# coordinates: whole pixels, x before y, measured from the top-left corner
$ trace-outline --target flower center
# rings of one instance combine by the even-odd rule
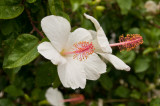
[[[80,41],[80,42],[73,44],[73,51],[71,52],[64,52],[61,54],[65,55],[70,54],[74,54],[73,57],[75,59],[79,59],[81,61],[88,58],[88,56],[92,54],[93,53],[95,49],[92,43],[93,42]]]

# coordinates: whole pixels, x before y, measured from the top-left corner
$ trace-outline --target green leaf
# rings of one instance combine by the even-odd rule
[[[115,95],[120,97],[125,98],[129,97],[130,90],[127,88],[123,86],[119,86],[115,91]]]
[[[36,88],[32,91],[31,96],[32,94],[31,98],[34,100],[40,100],[44,99],[45,92],[43,92],[45,91],[40,89],[40,88]]]
[[[7,89],[6,87],[4,91],[14,97],[22,96],[24,94],[22,90],[17,88],[13,85],[8,86]]]
[[[136,55],[134,51],[123,51],[119,53],[116,55],[126,63],[130,63],[135,59],[135,55]]]
[[[133,90],[131,94],[130,93],[130,97],[134,98],[135,99],[140,99],[141,95],[141,93],[136,90]]]
[[[136,82],[139,82],[137,78],[135,78],[137,77],[133,75],[129,75],[128,78],[128,80],[129,84],[130,84],[135,87],[138,87],[138,83]]]
[[[7,85],[7,78],[6,77],[1,75],[0,80],[0,91],[2,91]]]
[[[61,84],[60,80],[58,76],[59,75],[57,75],[53,83],[53,88],[58,88]]]
[[[25,0],[29,3],[33,3],[37,1],[36,0]]]
[[[140,33],[140,29],[136,27],[129,29],[128,33],[131,34],[139,34]]]
[[[150,103],[150,106],[160,106],[160,98],[154,98],[156,99],[152,99]]]
[[[23,12],[24,8],[24,6],[19,3],[22,1],[18,0],[17,1],[7,0],[1,0],[0,3],[0,19],[10,19],[14,18],[18,16]]]
[[[117,0],[117,2],[121,10],[121,14],[124,15],[128,14],[128,12],[131,8],[132,4],[132,0]]]
[[[70,0],[70,2],[72,6],[72,10],[73,12],[77,11],[80,6],[84,4],[91,3],[93,1],[91,0]]]
[[[143,57],[138,57],[135,62],[135,72],[138,73],[146,71],[149,67],[150,66],[149,61],[150,63],[150,59],[146,57],[145,58]]]
[[[37,69],[36,74],[36,85],[40,87],[50,85],[52,84],[56,77],[58,77],[57,69],[55,65],[54,65],[50,62],[46,62],[48,63],[44,63],[40,65]]]
[[[5,69],[5,71],[9,77],[10,79],[11,84],[13,82],[15,78],[17,73],[20,71],[21,67],[17,67],[15,68],[9,69]]]
[[[16,106],[8,99],[0,99],[0,106]]]
[[[28,34],[23,34],[18,37],[13,45],[11,45],[12,47],[12,49],[5,58],[4,60],[3,67],[6,68],[14,68],[22,66],[27,64],[34,60],[37,56],[38,57],[39,54],[37,50],[38,40],[39,42],[38,38],[32,35]]]
[[[51,14],[61,16],[65,18],[69,21],[70,21],[70,19],[68,15],[63,11],[64,4],[63,4],[62,0],[48,0],[49,6],[49,7]]]
[[[111,78],[105,74],[103,74],[102,76],[101,74],[100,80],[99,78],[100,83],[104,89],[109,90],[113,87],[113,84]]]
[[[157,48],[147,47],[149,48],[146,48],[143,52],[144,55],[149,54],[147,53],[153,52],[157,50]]]

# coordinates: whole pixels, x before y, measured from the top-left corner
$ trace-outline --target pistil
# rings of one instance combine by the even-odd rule
[[[110,44],[111,47],[118,46],[121,52],[122,51],[126,49],[127,49],[127,51],[134,49],[134,48],[143,43],[143,39],[141,35],[140,37],[140,34],[127,34],[127,35],[125,38],[122,34],[119,38],[119,42],[121,43],[118,43]]]

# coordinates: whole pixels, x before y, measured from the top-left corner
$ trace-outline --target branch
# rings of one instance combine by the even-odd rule
[[[33,33],[35,31],[43,38],[45,38],[42,32],[34,25],[34,21],[33,21],[29,10],[27,9],[25,9],[31,24],[33,28],[33,30],[29,33]]]
[[[155,27],[160,29],[160,26],[156,24],[151,21],[149,23],[152,25],[156,26]]]
[[[132,101],[144,104],[147,103],[148,103],[152,100],[150,99],[145,100],[147,101],[143,100],[139,100],[125,99],[111,99],[109,100],[105,100],[104,103],[110,103],[123,102],[128,102]]]

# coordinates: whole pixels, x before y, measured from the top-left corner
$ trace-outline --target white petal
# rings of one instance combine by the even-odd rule
[[[64,87],[68,87],[66,88],[71,87],[73,89],[79,88],[79,87],[83,89],[85,87],[86,83],[86,77],[83,65],[82,65],[81,61],[74,59],[72,58],[74,57],[69,57],[68,59],[67,57],[67,62],[66,64],[62,64],[58,65],[58,73],[61,81]]]
[[[88,19],[90,19],[93,23],[96,29],[97,30],[101,27],[98,21],[93,17],[84,13],[84,16]]]
[[[64,106],[64,102],[63,101],[64,99],[62,94],[59,90],[58,92],[58,89],[54,89],[50,87],[46,92],[45,96],[50,104],[54,106]]]
[[[113,64],[115,68],[119,70],[123,70],[130,71],[130,67],[127,65],[120,59],[114,55],[110,54],[105,53],[107,54],[101,53],[99,54]]]
[[[97,31],[97,41],[103,51],[104,52],[108,53],[112,53],[112,50],[110,46],[107,38],[102,28],[98,22],[95,18],[86,14],[84,14],[86,18],[91,20],[94,24],[95,27]]]
[[[106,65],[100,58],[97,54],[94,53],[88,57],[87,60],[84,61],[85,66],[86,78],[90,80],[96,80],[101,76],[99,75],[106,72]]]
[[[68,39],[68,37],[70,33],[71,28],[70,24],[65,18],[58,16],[50,15],[52,16],[48,16],[42,19],[41,24],[41,26],[44,32],[55,48],[60,52],[65,45]]]
[[[112,53],[112,50],[110,46],[107,38],[102,28],[100,28],[97,32],[97,39],[98,43],[103,51],[104,52],[108,53]]]
[[[93,30],[87,30],[91,33],[92,37],[93,41],[95,39],[97,39],[97,32]]]
[[[83,28],[79,28],[77,29],[69,35],[69,36],[66,48],[70,48],[74,45],[73,44],[77,43],[81,41],[90,41],[92,38],[91,33],[87,30]]]
[[[40,44],[39,44],[37,48],[39,53],[47,59],[51,60],[52,63],[56,65],[60,63],[65,63],[66,61],[66,59],[61,56],[52,45],[50,42],[44,42]]]

